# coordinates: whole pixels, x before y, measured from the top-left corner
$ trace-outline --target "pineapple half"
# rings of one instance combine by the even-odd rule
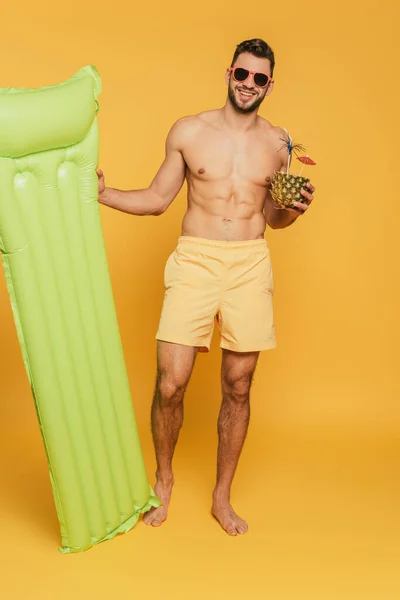
[[[271,194],[275,203],[282,207],[294,207],[292,202],[300,202],[305,200],[300,192],[311,179],[300,175],[288,174],[285,172],[276,171],[271,182]]]

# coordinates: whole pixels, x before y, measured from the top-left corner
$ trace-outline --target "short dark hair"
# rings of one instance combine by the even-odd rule
[[[246,40],[240,43],[236,48],[232,61],[231,66],[233,66],[239,56],[243,53],[249,53],[256,57],[262,58],[266,58],[270,61],[271,67],[271,76],[273,76],[275,61],[274,53],[272,49],[264,40],[260,39],[253,39],[249,40]]]

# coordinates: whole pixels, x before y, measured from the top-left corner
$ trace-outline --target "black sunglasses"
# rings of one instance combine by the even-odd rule
[[[268,74],[262,73],[257,72],[247,69],[239,67],[231,67],[230,70],[233,74],[234,79],[238,82],[243,82],[247,80],[250,75],[253,75],[254,82],[257,87],[263,88],[267,86],[272,79]]]

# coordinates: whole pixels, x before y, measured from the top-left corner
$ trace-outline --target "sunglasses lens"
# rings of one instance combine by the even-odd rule
[[[268,81],[268,76],[262,73],[256,73],[254,76],[254,81],[257,86],[261,87],[265,87]]]
[[[233,74],[234,72],[234,77],[236,81],[244,81],[248,78],[249,74],[249,71],[245,69],[241,68],[235,68]]]

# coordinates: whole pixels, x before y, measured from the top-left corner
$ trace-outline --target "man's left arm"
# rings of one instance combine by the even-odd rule
[[[282,229],[288,227],[296,221],[298,217],[305,213],[308,209],[314,198],[315,187],[310,182],[306,184],[307,190],[303,189],[300,191],[304,198],[303,202],[293,202],[295,208],[284,208],[278,207],[273,201],[271,194],[270,189],[267,190],[267,194],[264,206],[264,214],[268,225],[274,229]]]

